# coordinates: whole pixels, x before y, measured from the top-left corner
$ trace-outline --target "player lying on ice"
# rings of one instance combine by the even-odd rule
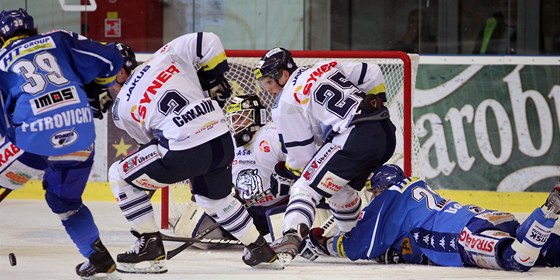
[[[351,260],[366,259],[389,263],[433,264],[442,266],[473,267],[519,271],[527,271],[534,266],[560,266],[560,237],[551,231],[560,213],[560,186],[556,186],[542,207],[536,208],[521,225],[512,214],[494,210],[486,210],[474,205],[462,205],[439,195],[418,178],[405,177],[401,169],[395,165],[384,165],[375,172],[371,182],[371,190],[379,193],[368,206],[363,209],[361,219],[351,231],[344,234],[326,238],[318,227],[313,229],[305,240],[300,254],[305,258],[313,260],[322,255],[346,257]]]

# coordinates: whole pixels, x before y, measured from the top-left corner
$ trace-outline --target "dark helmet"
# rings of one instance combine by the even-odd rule
[[[138,64],[136,60],[135,54],[129,46],[123,43],[119,42],[118,42],[116,43],[115,43],[121,54],[124,60],[123,69],[124,67],[126,72],[129,76],[130,75],[132,70],[138,66]]]
[[[231,130],[233,131],[235,140],[238,147],[246,144],[251,141],[258,128],[266,124],[267,118],[266,108],[262,104],[258,96],[256,95],[239,95],[231,98],[230,104],[226,106],[226,118]]]
[[[372,191],[377,190],[382,191],[404,179],[405,177],[403,170],[397,165],[391,164],[387,164],[382,166],[375,170],[373,175],[370,181],[371,186],[366,186],[367,190]]]
[[[290,52],[283,48],[275,48],[268,51],[260,60],[253,71],[257,80],[259,80],[265,77],[270,77],[275,80],[279,79],[281,75],[281,70],[287,70],[291,74],[298,68],[294,61]]]
[[[5,11],[5,10],[0,13],[0,35],[5,39],[12,37],[15,32],[20,31],[27,31],[31,33],[35,32],[34,23],[33,17],[28,14],[26,10],[21,8],[17,10]]]

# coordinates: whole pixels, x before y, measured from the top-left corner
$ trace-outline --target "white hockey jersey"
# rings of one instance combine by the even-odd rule
[[[379,94],[385,92],[384,77],[378,65],[355,62],[342,62],[333,60],[318,63],[312,66],[299,68],[293,73],[276,100],[272,112],[272,118],[277,127],[287,152],[286,166],[297,173],[302,170],[315,153],[318,146],[322,145],[331,132],[341,133],[345,131],[356,114],[359,104],[367,94]]]
[[[285,160],[285,156],[281,150],[276,127],[273,123],[268,123],[259,129],[253,136],[252,140],[244,146],[237,147],[235,151],[235,158],[232,164],[232,168],[233,182],[241,198],[248,201],[259,194],[267,191],[270,187],[270,177],[277,162]],[[261,206],[272,206],[288,198],[288,194],[280,195],[275,196],[271,193],[254,205]]]
[[[185,150],[209,141],[229,131],[222,110],[216,101],[210,99],[207,93],[202,90],[197,74],[199,68],[210,67],[224,61],[226,57],[223,47],[218,37],[212,33],[193,33],[184,35],[175,39],[158,50],[150,59],[135,70],[123,86],[115,100],[112,111],[112,118],[117,127],[124,130],[140,144],[145,144],[156,137],[165,148],[166,144],[170,150]]]

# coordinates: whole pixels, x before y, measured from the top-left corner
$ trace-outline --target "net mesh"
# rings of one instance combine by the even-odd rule
[[[388,101],[385,105],[389,108],[392,122],[396,125],[397,145],[396,150],[389,162],[403,166],[405,160],[410,160],[411,176],[421,177],[422,165],[422,158],[420,146],[416,133],[410,128],[409,134],[405,133],[405,122],[413,123],[411,112],[409,119],[405,120],[405,108],[412,110],[412,91],[410,100],[404,99],[405,93],[404,84],[405,76],[404,66],[406,62],[398,58],[370,58],[364,57],[352,58],[323,56],[325,57],[293,57],[298,66],[311,65],[329,59],[335,59],[339,61],[355,61],[378,64],[384,76]],[[234,95],[245,94],[257,94],[268,111],[268,120],[271,121],[271,108],[274,101],[274,96],[262,90],[258,85],[252,71],[262,54],[245,57],[238,57],[228,54],[228,61],[231,69],[226,73],[226,77],[231,85]],[[163,202],[162,211],[167,211],[168,221],[162,221],[162,228],[168,224],[173,226],[185,209],[185,202],[190,199],[190,186],[188,180],[169,186],[168,203]],[[419,59],[418,55],[409,54],[411,65],[410,85],[413,91]],[[406,147],[410,147],[410,159],[404,157]],[[406,141],[410,145],[405,145]],[[409,137],[402,136],[409,135]]]

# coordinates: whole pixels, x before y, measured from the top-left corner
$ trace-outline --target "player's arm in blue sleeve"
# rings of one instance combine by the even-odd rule
[[[83,36],[69,32],[67,38],[66,42],[68,42],[72,59],[74,63],[80,70],[78,74],[82,76],[82,83],[87,84],[93,81],[98,84],[104,87],[112,86],[115,82],[116,76],[123,66],[124,62],[119,50],[114,43],[104,44],[89,39]]]
[[[372,203],[365,208],[364,209],[363,217],[351,231],[341,235],[333,236],[332,244],[327,244],[332,247],[328,248],[332,255],[340,257],[346,257],[351,260],[366,259],[372,260],[382,254],[391,246],[390,242],[383,242],[381,232],[386,227],[382,219],[383,204],[378,207]]]

